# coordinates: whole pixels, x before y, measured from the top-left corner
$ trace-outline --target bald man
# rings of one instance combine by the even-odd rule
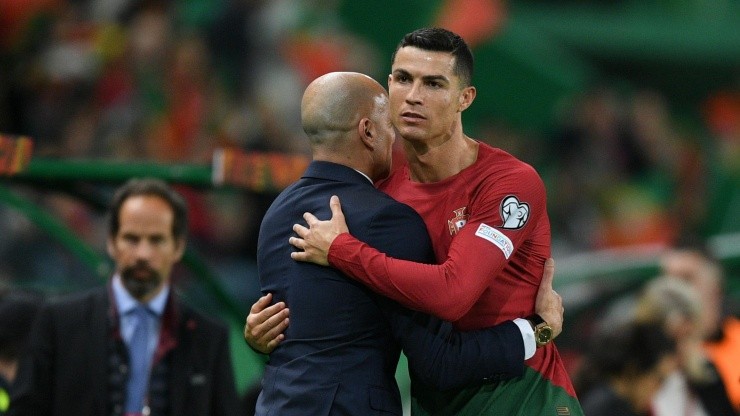
[[[301,178],[278,196],[263,218],[258,241],[258,264],[262,292],[272,294],[273,301],[290,306],[290,323],[281,342],[271,354],[262,379],[262,389],[256,408],[256,415],[345,415],[402,414],[401,398],[394,378],[401,348],[408,358],[412,377],[443,389],[497,381],[522,374],[526,342],[534,350],[534,340],[524,339],[521,322],[508,321],[490,329],[466,333],[454,332],[449,323],[405,309],[378,295],[332,268],[292,260],[290,254],[293,249],[288,240],[293,234],[292,227],[307,211],[328,219],[331,215],[327,203],[332,195],[339,195],[352,234],[395,257],[422,262],[434,262],[434,257],[424,223],[415,211],[375,189],[373,182],[388,176],[395,133],[388,115],[388,97],[384,88],[367,75],[346,72],[327,74],[316,79],[306,88],[301,105],[302,123],[312,149],[313,161]],[[546,299],[542,304],[562,314],[562,305],[559,296]]]

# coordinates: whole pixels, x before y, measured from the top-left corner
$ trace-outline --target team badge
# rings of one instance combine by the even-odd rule
[[[467,207],[463,207],[452,211],[455,216],[452,219],[448,220],[448,227],[451,235],[457,234],[460,230],[467,222],[469,215],[465,213]]]
[[[527,203],[521,202],[514,195],[509,195],[502,200],[501,207],[501,217],[503,221],[501,228],[508,229],[521,229],[526,223],[529,216],[529,206]]]

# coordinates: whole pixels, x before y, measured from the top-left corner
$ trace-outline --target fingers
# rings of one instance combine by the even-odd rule
[[[302,238],[306,238],[310,231],[310,229],[303,226],[299,224],[294,224],[292,228],[295,233],[299,235],[298,236]]]
[[[306,244],[305,240],[303,238],[291,237],[289,239],[289,243],[299,250],[305,250]]]
[[[315,224],[319,222],[318,218],[312,214],[308,212],[307,212],[303,214],[304,221],[305,220],[309,226],[309,228],[313,226]]]
[[[330,208],[332,213],[332,217],[343,216],[343,213],[341,208],[341,204],[338,196],[334,195],[330,198]]]
[[[246,320],[247,327],[251,329],[252,336],[260,337],[272,326],[276,324],[276,320],[285,319],[288,315],[288,310],[284,302],[279,302],[273,305],[261,308],[257,310],[258,305],[264,297],[254,304]],[[266,324],[268,328],[264,328]]]
[[[260,312],[266,308],[270,304],[272,299],[272,293],[268,293],[261,297],[254,303],[250,309],[250,314],[256,314]]]
[[[278,320],[277,314],[273,319],[275,319],[275,322],[270,322],[268,326],[270,328],[260,340],[264,343],[266,341],[267,348],[271,350],[275,348],[285,337],[284,332],[287,328],[289,324],[289,318],[286,317]]]
[[[553,258],[549,258],[545,261],[543,275],[540,285],[545,286],[549,289],[552,289],[555,270],[555,262]]]
[[[250,346],[256,350],[266,354],[271,352],[284,338],[284,332],[289,324],[289,312],[284,302],[279,302],[274,305],[265,307],[265,302],[269,302],[272,296],[268,294],[260,298],[252,307],[246,321],[243,334],[245,339]]]
[[[295,252],[290,252],[291,259],[298,261],[306,262],[310,262],[310,258],[309,254],[304,251],[299,251]]]
[[[553,289],[553,282],[555,270],[555,262],[553,258],[548,258],[545,263],[541,280],[536,299],[535,312],[539,314],[553,329],[554,336],[560,335],[562,329],[564,314],[564,308],[561,295]]]

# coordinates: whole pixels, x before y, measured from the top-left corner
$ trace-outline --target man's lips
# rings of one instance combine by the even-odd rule
[[[409,122],[417,122],[425,119],[425,117],[419,113],[407,111],[408,112],[403,112],[401,113],[401,117],[404,121]]]
[[[149,278],[152,274],[152,270],[149,268],[136,268],[132,269],[132,275],[137,278],[141,279],[145,278]]]

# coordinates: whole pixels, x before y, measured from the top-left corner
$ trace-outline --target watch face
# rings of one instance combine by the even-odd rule
[[[548,343],[552,338],[552,329],[548,326],[547,326],[539,328],[536,334],[536,340],[539,345],[543,345]]]

